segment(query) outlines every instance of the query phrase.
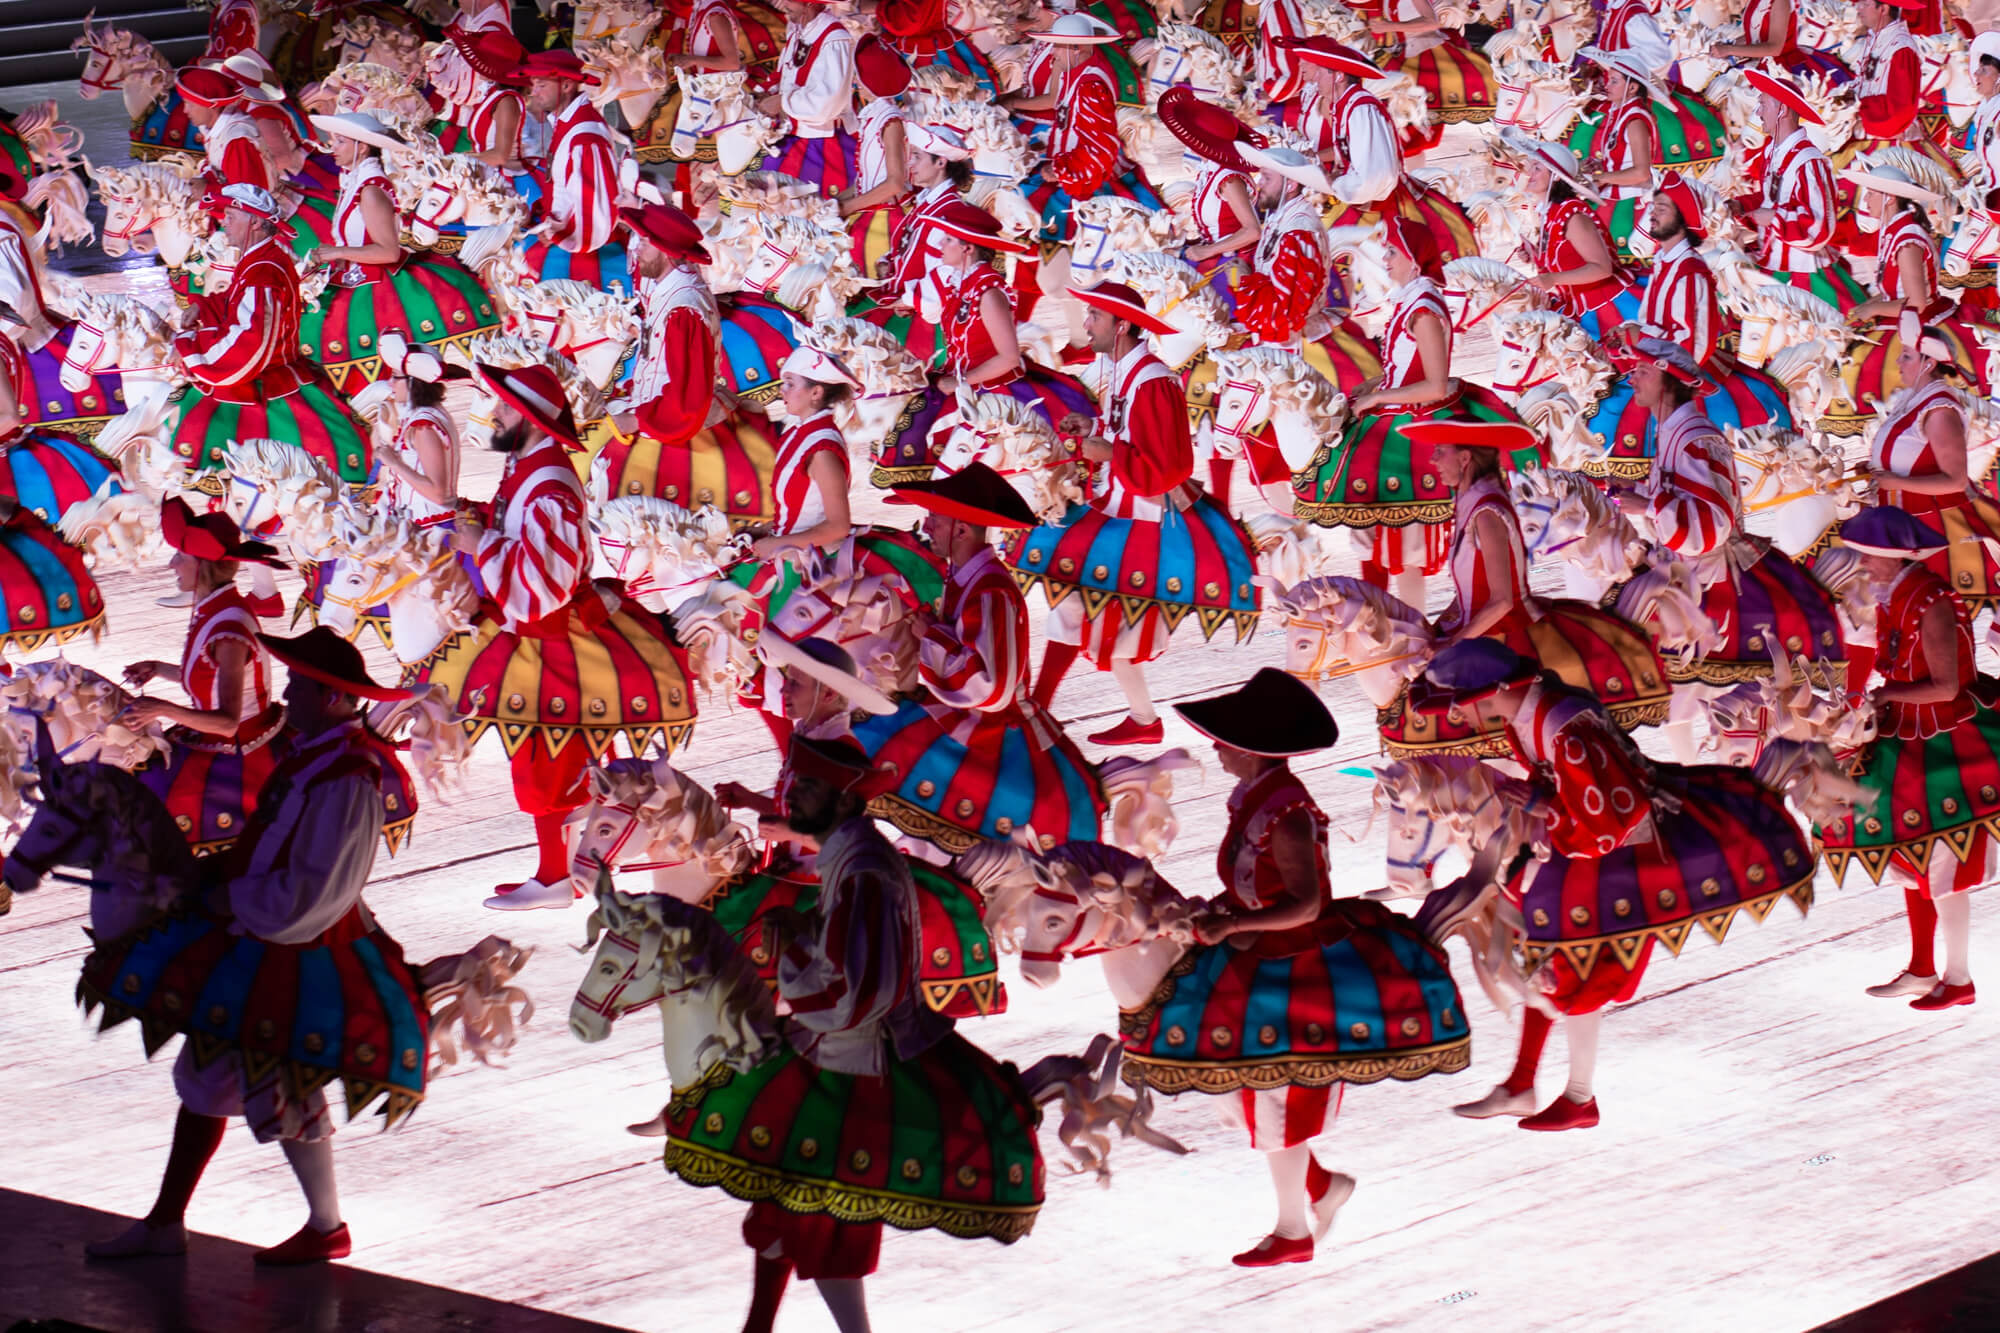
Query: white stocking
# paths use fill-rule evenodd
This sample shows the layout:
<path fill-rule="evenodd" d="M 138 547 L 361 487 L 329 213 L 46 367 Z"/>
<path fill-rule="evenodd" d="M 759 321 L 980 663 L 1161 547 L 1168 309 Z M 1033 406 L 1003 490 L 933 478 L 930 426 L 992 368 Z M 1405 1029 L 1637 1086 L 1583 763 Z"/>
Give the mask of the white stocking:
<path fill-rule="evenodd" d="M 1691 719 L 1671 720 L 1661 727 L 1666 739 L 1674 762 L 1683 765 L 1691 765 L 1698 762 L 1698 747 L 1695 732 L 1695 721 Z"/>
<path fill-rule="evenodd" d="M 1594 1071 L 1597 1058 L 1602 1011 L 1595 1011 L 1587 1014 L 1571 1015 L 1564 1022 L 1569 1055 L 1569 1080 L 1564 1095 L 1571 1101 L 1579 1104 L 1590 1100 L 1593 1094 Z"/>
<path fill-rule="evenodd" d="M 816 1279 L 819 1292 L 841 1333 L 869 1333 L 870 1326 L 865 1303 L 864 1279 Z"/>
<path fill-rule="evenodd" d="M 1944 947 L 1944 965 L 1941 980 L 1947 985 L 1963 985 L 1971 981 L 1969 970 L 1970 894 L 1954 893 L 1937 899 L 1936 904 Z"/>
<path fill-rule="evenodd" d="M 1307 1175 L 1311 1158 L 1308 1144 L 1300 1144 L 1292 1147 L 1266 1152 L 1266 1158 L 1279 1206 L 1274 1234 L 1287 1239 L 1298 1239 L 1311 1234 L 1307 1214 Z"/>
<path fill-rule="evenodd" d="M 283 1150 L 305 1195 L 309 1210 L 308 1224 L 323 1235 L 342 1225 L 332 1156 L 333 1142 L 330 1137 L 315 1141 L 288 1139 L 282 1141 Z"/>
<path fill-rule="evenodd" d="M 1426 609 L 1426 582 L 1421 563 L 1421 555 L 1417 555 L 1416 565 L 1407 565 L 1403 571 L 1391 576 L 1391 590 L 1394 595 L 1421 615 Z"/>
<path fill-rule="evenodd" d="M 253 562 L 248 562 L 252 596 L 260 598 L 277 595 L 277 588 L 274 571 L 268 566 Z"/>
<path fill-rule="evenodd" d="M 1134 661 L 1115 658 L 1110 671 L 1127 698 L 1129 714 L 1134 721 L 1143 725 L 1152 723 L 1158 719 L 1150 694 L 1143 667 Z"/>

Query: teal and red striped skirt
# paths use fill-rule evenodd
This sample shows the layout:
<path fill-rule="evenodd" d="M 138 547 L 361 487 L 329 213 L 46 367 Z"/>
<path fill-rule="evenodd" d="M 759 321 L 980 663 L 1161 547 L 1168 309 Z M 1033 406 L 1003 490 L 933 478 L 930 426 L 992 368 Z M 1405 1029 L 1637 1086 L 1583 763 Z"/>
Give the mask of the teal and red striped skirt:
<path fill-rule="evenodd" d="M 0 523 L 0 644 L 28 653 L 50 640 L 61 643 L 101 627 L 106 616 L 102 594 L 85 565 L 81 551 L 65 543 L 52 527 L 25 508 L 18 508 Z"/>
<path fill-rule="evenodd" d="M 19 433 L 0 445 L 0 496 L 18 503 L 45 522 L 56 526 L 71 507 L 103 491 L 111 495 L 123 492 L 116 465 L 80 439 L 37 427 Z"/>
<path fill-rule="evenodd" d="M 1726 353 L 1718 353 L 1704 369 L 1704 386 L 1697 400 L 1710 421 L 1721 429 L 1747 429 L 1768 424 L 1790 431 L 1794 426 L 1786 389 L 1768 374 L 1742 365 Z M 1653 414 L 1636 405 L 1630 380 L 1618 379 L 1590 418 L 1588 429 L 1606 442 L 1606 454 L 1585 460 L 1579 470 L 1596 479 L 1638 482 L 1649 477 L 1656 451 Z"/>

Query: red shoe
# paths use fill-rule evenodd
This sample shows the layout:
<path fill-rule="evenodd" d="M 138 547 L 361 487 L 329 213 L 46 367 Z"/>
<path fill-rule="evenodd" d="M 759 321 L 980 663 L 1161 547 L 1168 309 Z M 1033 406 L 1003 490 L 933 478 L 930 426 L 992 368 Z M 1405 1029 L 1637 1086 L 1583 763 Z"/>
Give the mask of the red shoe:
<path fill-rule="evenodd" d="M 322 1233 L 315 1230 L 309 1224 L 278 1246 L 256 1251 L 253 1257 L 256 1264 L 267 1266 L 294 1266 L 343 1258 L 351 1254 L 351 1240 L 348 1227 L 343 1223 L 330 1232 Z"/>
<path fill-rule="evenodd" d="M 1923 1011 L 1933 1011 L 1975 1003 L 1976 995 L 1974 984 L 1969 981 L 1961 984 L 1950 984 L 1941 982 L 1928 992 L 1909 1003 L 1912 1009 Z"/>
<path fill-rule="evenodd" d="M 1151 723 L 1141 724 L 1129 716 L 1113 727 L 1087 737 L 1090 743 L 1109 746 L 1125 746 L 1159 744 L 1164 740 L 1163 722 L 1157 718 Z"/>
<path fill-rule="evenodd" d="M 247 599 L 249 608 L 253 615 L 261 619 L 272 619 L 281 618 L 286 611 L 282 595 L 274 593 L 262 596 L 251 595 Z"/>
<path fill-rule="evenodd" d="M 1535 1114 L 1525 1117 L 1518 1122 L 1520 1129 L 1549 1132 L 1596 1127 L 1600 1122 L 1599 1111 L 1594 1097 L 1581 1103 L 1570 1100 L 1567 1095 L 1560 1095 L 1550 1106 Z"/>
<path fill-rule="evenodd" d="M 1238 1267 L 1257 1268 L 1311 1261 L 1314 1251 L 1314 1242 L 1311 1237 L 1287 1238 L 1272 1233 L 1260 1241 L 1251 1249 L 1233 1256 L 1232 1262 Z"/>

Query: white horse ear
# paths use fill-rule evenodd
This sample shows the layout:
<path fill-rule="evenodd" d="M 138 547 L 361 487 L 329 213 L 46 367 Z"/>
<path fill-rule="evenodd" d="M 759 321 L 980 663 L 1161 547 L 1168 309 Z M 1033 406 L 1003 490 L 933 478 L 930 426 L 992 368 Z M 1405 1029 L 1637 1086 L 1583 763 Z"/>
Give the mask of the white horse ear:
<path fill-rule="evenodd" d="M 585 775 L 594 797 L 599 800 L 609 799 L 612 794 L 612 782 L 606 769 L 596 765 L 586 767 Z"/>

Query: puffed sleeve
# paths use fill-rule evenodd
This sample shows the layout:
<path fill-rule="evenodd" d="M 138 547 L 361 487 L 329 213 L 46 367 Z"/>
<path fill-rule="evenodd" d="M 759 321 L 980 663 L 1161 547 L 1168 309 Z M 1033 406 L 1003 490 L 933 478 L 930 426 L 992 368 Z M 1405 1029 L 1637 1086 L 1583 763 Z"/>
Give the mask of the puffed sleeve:
<path fill-rule="evenodd" d="M 229 386 L 255 377 L 280 356 L 277 310 L 267 287 L 253 283 L 229 294 L 232 298 L 215 323 L 204 323 L 175 338 L 189 377 L 206 386 Z"/>
<path fill-rule="evenodd" d="M 1402 168 L 1402 155 L 1394 126 L 1384 110 L 1363 106 L 1348 117 L 1347 169 L 1332 182 L 1334 197 L 1345 203 L 1367 205 L 1388 198 L 1399 182 Z"/>
<path fill-rule="evenodd" d="M 1650 776 L 1642 760 L 1610 732 L 1607 720 L 1593 713 L 1584 713 L 1563 727 L 1556 736 L 1547 760 L 1553 787 L 1553 817 L 1550 822 L 1551 841 L 1556 850 L 1571 857 L 1601 857 L 1623 845 L 1651 813 Z"/>
<path fill-rule="evenodd" d="M 1716 550 L 1733 533 L 1739 501 L 1737 481 L 1727 453 L 1728 446 L 1719 437 L 1709 436 L 1683 452 L 1671 472 L 1662 477 L 1659 489 L 1648 503 L 1655 534 L 1661 543 L 1683 557 L 1694 558 Z"/>
<path fill-rule="evenodd" d="M 1176 378 L 1160 375 L 1141 384 L 1128 408 L 1127 440 L 1115 446 L 1110 463 L 1113 474 L 1128 494 L 1160 497 L 1187 481 L 1193 471 L 1194 457 L 1183 392 Z"/>
<path fill-rule="evenodd" d="M 1262 342 L 1283 343 L 1297 336 L 1314 310 L 1323 303 L 1327 280 L 1324 258 L 1312 236 L 1297 230 L 1283 237 L 1269 273 L 1248 272 L 1238 282 L 1237 320 Z"/>
<path fill-rule="evenodd" d="M 843 29 L 837 29 L 821 41 L 802 82 L 797 87 L 780 92 L 782 110 L 800 125 L 823 129 L 840 123 L 851 111 L 856 84 L 853 37 Z"/>
<path fill-rule="evenodd" d="M 684 444 L 703 428 L 713 401 L 717 378 L 717 346 L 704 321 L 691 309 L 677 309 L 669 315 L 663 331 L 661 351 L 669 370 L 658 396 L 637 406 L 638 426 L 647 436 L 668 444 Z"/>
<path fill-rule="evenodd" d="M 228 892 L 232 914 L 248 933 L 276 943 L 299 943 L 312 939 L 337 923 L 358 901 L 372 868 L 384 821 L 383 801 L 376 783 L 367 773 L 356 771 L 324 779 L 295 797 L 296 810 L 281 811 L 282 819 L 269 827 L 266 838 L 290 838 L 284 862 L 231 879 Z"/>
<path fill-rule="evenodd" d="M 1023 677 L 1029 648 L 1023 620 L 1000 593 L 991 593 L 968 600 L 957 625 L 934 623 L 926 630 L 918 649 L 923 682 L 941 702 L 954 707 L 977 711 L 995 711 L 1013 704 L 1017 682 Z"/>
<path fill-rule="evenodd" d="M 1059 143 L 1051 143 L 1047 176 L 1073 198 L 1091 198 L 1116 172 L 1121 144 L 1117 132 L 1115 93 L 1109 78 L 1093 71 L 1091 76 L 1075 80 L 1069 92 L 1069 99 L 1061 109 L 1068 112 L 1068 121 Z"/>
<path fill-rule="evenodd" d="M 532 501 L 524 516 L 524 535 L 516 540 L 495 529 L 483 533 L 476 558 L 480 575 L 493 600 L 501 607 L 510 625 L 547 617 L 571 601 L 587 567 L 588 560 L 581 508 L 551 493 Z"/>

